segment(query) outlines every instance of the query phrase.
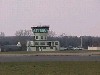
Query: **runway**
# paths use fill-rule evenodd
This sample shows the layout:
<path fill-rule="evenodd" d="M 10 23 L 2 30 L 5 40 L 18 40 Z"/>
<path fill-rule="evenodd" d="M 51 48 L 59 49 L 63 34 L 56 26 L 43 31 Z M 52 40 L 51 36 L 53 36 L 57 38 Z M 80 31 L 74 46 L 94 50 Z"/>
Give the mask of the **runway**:
<path fill-rule="evenodd" d="M 0 62 L 29 62 L 42 61 L 100 61 L 100 56 L 95 55 L 97 56 L 61 56 L 49 55 L 51 56 L 41 55 L 37 56 L 31 55 L 10 55 L 8 56 L 4 55 L 0 55 Z"/>

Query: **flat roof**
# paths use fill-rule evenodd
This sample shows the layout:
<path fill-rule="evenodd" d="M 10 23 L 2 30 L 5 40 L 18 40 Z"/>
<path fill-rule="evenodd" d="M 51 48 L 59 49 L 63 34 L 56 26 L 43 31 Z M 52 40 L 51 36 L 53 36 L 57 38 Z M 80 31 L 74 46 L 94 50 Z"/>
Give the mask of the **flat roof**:
<path fill-rule="evenodd" d="M 35 27 L 31 27 L 31 29 L 48 29 L 49 31 L 49 26 L 39 26 Z"/>

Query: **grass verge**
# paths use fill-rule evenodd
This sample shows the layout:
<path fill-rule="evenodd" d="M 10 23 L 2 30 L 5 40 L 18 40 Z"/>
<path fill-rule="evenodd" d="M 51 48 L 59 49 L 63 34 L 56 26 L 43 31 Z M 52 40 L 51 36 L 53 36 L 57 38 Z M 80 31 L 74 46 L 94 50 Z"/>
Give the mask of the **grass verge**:
<path fill-rule="evenodd" d="M 100 52 L 100 50 L 95 51 L 94 49 L 94 51 L 84 50 L 69 50 L 67 51 L 45 51 L 41 52 L 40 50 L 40 52 L 34 51 L 28 51 L 30 52 L 24 51 L 17 51 L 9 52 L 11 51 L 7 52 L 0 52 L 0 54 L 30 54 L 43 53 L 82 53 L 95 52 Z"/>
<path fill-rule="evenodd" d="M 83 61 L 84 62 L 80 61 L 76 61 L 74 62 L 68 61 L 70 62 L 14 62 L 4 63 L 0 63 L 0 75 L 100 75 L 100 62 L 94 61 L 93 62 L 91 61 L 92 62 L 86 61 L 87 62 Z"/>

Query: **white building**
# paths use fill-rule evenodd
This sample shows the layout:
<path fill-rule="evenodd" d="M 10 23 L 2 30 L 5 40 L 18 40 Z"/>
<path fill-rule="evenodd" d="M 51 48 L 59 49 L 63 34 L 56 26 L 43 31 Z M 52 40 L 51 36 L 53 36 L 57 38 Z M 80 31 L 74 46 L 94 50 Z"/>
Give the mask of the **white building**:
<path fill-rule="evenodd" d="M 88 50 L 100 50 L 100 47 L 88 47 Z"/>
<path fill-rule="evenodd" d="M 59 41 L 47 41 L 47 37 L 49 29 L 49 26 L 41 26 L 37 27 L 32 27 L 32 30 L 34 34 L 34 40 L 32 41 L 27 41 L 27 51 L 54 51 L 59 50 L 60 45 Z"/>

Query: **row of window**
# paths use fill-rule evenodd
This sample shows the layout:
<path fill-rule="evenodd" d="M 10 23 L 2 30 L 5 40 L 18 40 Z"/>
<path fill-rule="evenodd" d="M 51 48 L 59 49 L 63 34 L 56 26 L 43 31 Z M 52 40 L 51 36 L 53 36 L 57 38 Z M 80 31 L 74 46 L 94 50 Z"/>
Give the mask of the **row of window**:
<path fill-rule="evenodd" d="M 53 49 L 52 45 L 50 48 L 51 49 Z M 43 47 L 43 49 L 46 49 L 46 47 Z"/>
<path fill-rule="evenodd" d="M 39 36 L 34 36 L 35 39 L 39 39 Z M 43 39 L 43 36 L 41 36 L 41 39 Z M 47 39 L 46 36 L 45 39 Z"/>
<path fill-rule="evenodd" d="M 51 46 L 51 43 L 54 47 L 54 42 L 47 42 L 47 46 L 48 45 Z M 46 42 L 40 42 L 40 45 L 45 45 L 46 43 Z M 39 45 L 39 42 L 35 42 L 35 45 Z M 55 42 L 55 45 L 58 45 L 58 42 Z"/>

